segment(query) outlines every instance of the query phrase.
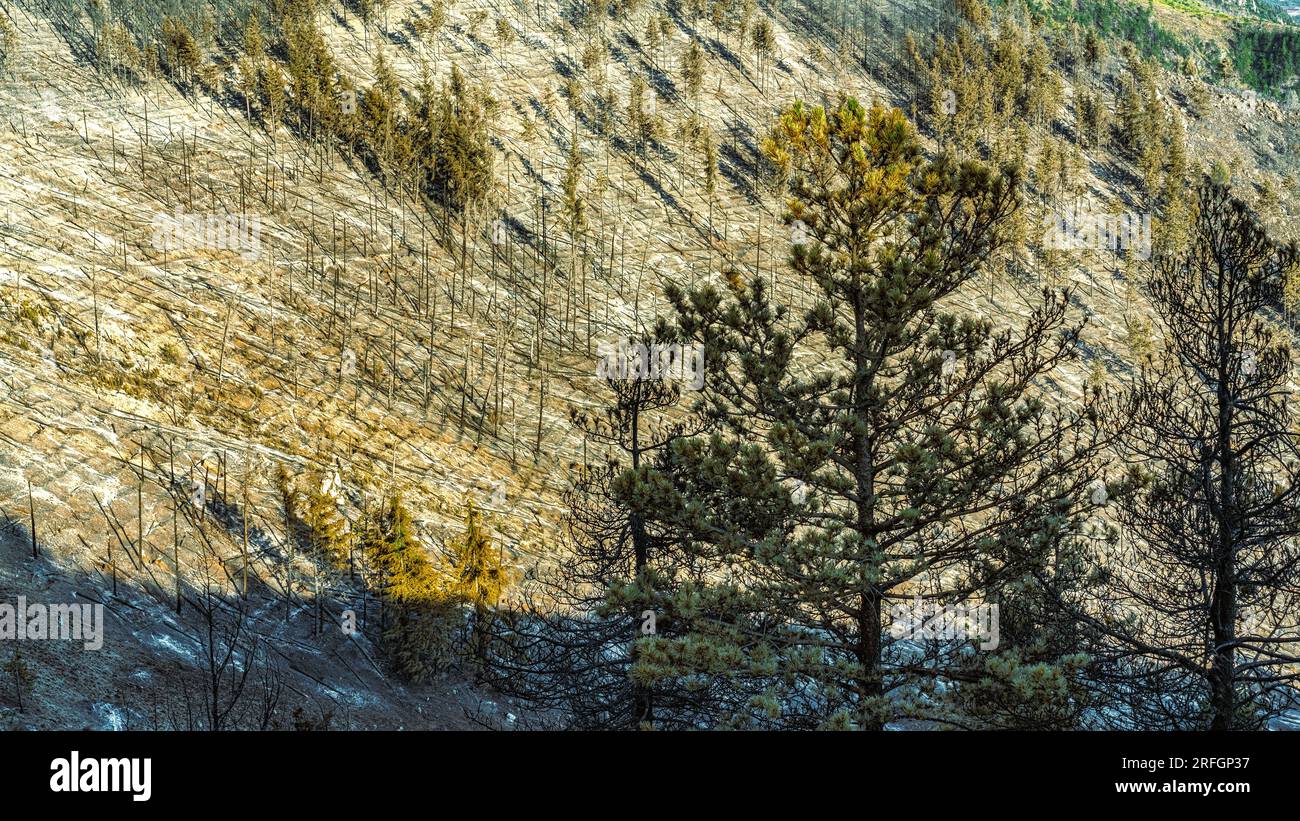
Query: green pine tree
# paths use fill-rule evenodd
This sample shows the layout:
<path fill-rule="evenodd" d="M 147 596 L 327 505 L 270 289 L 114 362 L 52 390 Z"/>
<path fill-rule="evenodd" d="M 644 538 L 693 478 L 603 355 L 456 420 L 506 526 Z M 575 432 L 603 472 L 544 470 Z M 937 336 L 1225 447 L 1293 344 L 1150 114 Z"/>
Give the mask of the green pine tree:
<path fill-rule="evenodd" d="M 416 683 L 425 682 L 450 662 L 460 609 L 447 580 L 435 570 L 412 531 L 410 515 L 400 496 L 391 497 L 366 526 L 363 540 L 370 565 L 378 575 L 383 607 L 383 646 L 394 668 L 405 678 Z"/>
<path fill-rule="evenodd" d="M 467 506 L 465 535 L 452 546 L 452 572 L 455 592 L 473 607 L 474 617 L 472 636 L 472 655 L 481 662 L 486 659 L 488 650 L 487 642 L 490 634 L 492 614 L 508 581 L 501 552 L 494 546 L 484 527 L 477 507 L 471 500 Z"/>
<path fill-rule="evenodd" d="M 899 713 L 897 702 L 917 686 L 968 664 L 956 646 L 938 647 L 927 669 L 903 669 L 885 617 L 892 606 L 920 594 L 938 603 L 989 603 L 1017 597 L 1017 586 L 1050 561 L 1049 545 L 1071 527 L 1097 437 L 1079 413 L 1049 409 L 1030 386 L 1072 355 L 1078 327 L 1065 324 L 1068 295 L 1048 293 L 1019 330 L 996 330 L 988 320 L 946 310 L 942 301 L 968 282 L 1007 244 L 1018 202 L 1016 173 L 999 176 L 976 162 L 924 161 L 914 129 L 901 113 L 848 100 L 829 110 L 797 104 L 783 114 L 764 151 L 790 184 L 789 216 L 806 225 L 808 241 L 793 248 L 789 274 L 812 299 L 797 311 L 772 302 L 761 277 L 727 299 L 710 285 L 689 293 L 669 288 L 681 335 L 703 345 L 708 369 L 699 412 L 714 423 L 713 432 L 674 446 L 668 466 L 625 490 L 624 500 L 637 513 L 678 527 L 689 549 L 715 569 L 699 582 L 680 586 L 667 606 L 672 619 L 690 626 L 685 637 L 644 639 L 636 674 L 650 680 L 726 682 L 738 693 L 726 719 L 740 725 L 879 728 Z M 1008 647 L 1023 662 L 1031 647 Z"/>

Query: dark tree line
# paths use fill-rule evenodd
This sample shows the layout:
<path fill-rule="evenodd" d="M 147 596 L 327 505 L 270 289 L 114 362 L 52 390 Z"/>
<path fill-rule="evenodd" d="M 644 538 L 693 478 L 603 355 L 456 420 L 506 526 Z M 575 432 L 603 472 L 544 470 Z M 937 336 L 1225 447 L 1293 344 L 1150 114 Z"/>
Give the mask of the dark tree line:
<path fill-rule="evenodd" d="M 600 426 L 581 416 L 578 425 L 620 457 L 586 467 L 573 489 L 569 563 L 550 584 L 571 602 L 565 617 L 520 614 L 498 638 L 501 679 L 529 682 L 514 691 L 552 709 L 560 726 L 881 727 L 904 719 L 957 727 L 1254 728 L 1294 703 L 1297 555 L 1296 436 L 1288 402 L 1290 350 L 1272 309 L 1297 250 L 1271 241 L 1247 207 L 1209 178 L 1196 188 L 1189 242 L 1157 258 L 1147 286 L 1162 327 L 1165 351 L 1126 385 L 1064 397 L 1060 366 L 1077 356 L 1080 322 L 1070 318 L 1070 294 L 1045 292 L 1012 331 L 950 308 L 946 300 L 1005 249 L 1021 186 L 1015 172 L 921 156 L 913 129 L 900 112 L 864 108 L 849 99 L 831 110 L 796 106 L 784 114 L 765 150 L 789 191 L 789 219 L 801 221 L 807 241 L 794 245 L 788 273 L 818 298 L 801 316 L 773 301 L 762 278 L 731 288 L 669 289 L 676 317 L 655 329 L 659 340 L 703 345 L 708 374 L 695 402 L 681 402 L 665 383 L 619 380 Z M 894 636 L 890 608 L 918 600 L 937 607 L 999 605 L 999 635 L 991 647 L 970 636 Z M 656 435 L 642 432 L 650 416 L 673 420 Z M 644 613 L 654 615 L 654 634 L 636 630 Z"/>

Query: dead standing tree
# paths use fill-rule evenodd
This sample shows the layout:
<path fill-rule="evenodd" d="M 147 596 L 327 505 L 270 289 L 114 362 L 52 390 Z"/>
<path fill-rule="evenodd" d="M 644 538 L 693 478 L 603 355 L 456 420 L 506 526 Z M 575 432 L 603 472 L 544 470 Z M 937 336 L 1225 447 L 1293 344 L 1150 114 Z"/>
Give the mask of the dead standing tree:
<path fill-rule="evenodd" d="M 1297 246 L 1273 242 L 1244 203 L 1207 177 L 1201 183 L 1191 240 L 1186 251 L 1157 260 L 1149 291 L 1165 333 L 1166 367 L 1145 367 L 1134 389 L 1132 411 L 1123 416 L 1122 445 L 1129 472 L 1112 483 L 1123 490 L 1111 507 L 1122 528 L 1117 543 L 1098 544 L 1084 566 L 1107 568 L 1096 596 L 1066 607 L 1101 636 L 1099 680 L 1112 699 L 1128 704 L 1124 726 L 1220 730 L 1256 728 L 1293 703 L 1300 678 L 1300 639 L 1295 633 L 1300 603 L 1300 438 L 1288 386 L 1293 368 L 1289 343 L 1269 317 L 1281 297 L 1282 275 L 1300 256 Z"/>

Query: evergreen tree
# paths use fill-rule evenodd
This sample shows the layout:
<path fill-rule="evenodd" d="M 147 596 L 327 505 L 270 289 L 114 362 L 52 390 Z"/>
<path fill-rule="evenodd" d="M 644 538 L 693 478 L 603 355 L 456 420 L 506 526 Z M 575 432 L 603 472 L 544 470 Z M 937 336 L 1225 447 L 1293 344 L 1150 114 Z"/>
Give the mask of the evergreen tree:
<path fill-rule="evenodd" d="M 447 581 L 436 572 L 411 530 L 410 516 L 400 496 L 393 496 L 366 525 L 362 540 L 371 566 L 378 572 L 383 608 L 383 647 L 398 673 L 416 683 L 422 683 L 444 668 L 450 660 L 460 609 Z"/>
<path fill-rule="evenodd" d="M 1162 255 L 1169 254 L 1177 255 L 1185 251 L 1188 243 L 1192 221 L 1192 192 L 1188 180 L 1188 171 L 1185 130 L 1180 116 L 1171 110 L 1168 122 L 1168 145 L 1162 196 L 1163 204 L 1162 213 L 1154 243 L 1156 252 Z"/>
<path fill-rule="evenodd" d="M 708 369 L 699 412 L 716 426 L 710 434 L 674 444 L 662 473 L 673 481 L 642 481 L 625 492 L 626 504 L 642 515 L 680 529 L 685 547 L 711 568 L 706 582 L 682 585 L 664 606 L 689 629 L 683 638 L 643 640 L 641 673 L 655 680 L 700 681 L 749 689 L 750 698 L 728 717 L 735 724 L 880 728 L 897 713 L 894 700 L 969 663 L 955 644 L 934 648 L 924 664 L 907 664 L 904 645 L 887 637 L 886 608 L 918 596 L 939 604 L 992 603 L 1009 596 L 1047 562 L 1054 535 L 1069 530 L 1097 438 L 1080 414 L 1050 411 L 1032 387 L 1072 354 L 1078 327 L 1064 325 L 1068 296 L 1048 294 L 1019 330 L 995 330 L 989 321 L 944 310 L 942 301 L 977 275 L 1008 242 L 1009 220 L 1019 207 L 1015 173 L 1000 177 L 977 163 L 923 162 L 914 130 L 901 113 L 846 100 L 830 111 L 797 104 L 782 116 L 765 152 L 791 185 L 789 218 L 803 221 L 810 241 L 794 247 L 790 274 L 814 300 L 799 313 L 771 302 L 762 278 L 727 299 L 709 285 L 691 292 L 670 288 L 681 337 L 703 343 Z"/>
<path fill-rule="evenodd" d="M 165 17 L 161 27 L 164 61 L 164 65 L 172 79 L 185 91 L 205 80 L 204 60 L 201 48 L 184 22 L 174 17 Z"/>
<path fill-rule="evenodd" d="M 491 616 L 507 583 L 506 574 L 500 551 L 494 547 L 483 526 L 478 509 L 471 500 L 467 506 L 465 535 L 452 547 L 452 570 L 455 592 L 472 605 L 474 613 L 472 652 L 476 659 L 483 663 L 487 660 L 488 648 L 487 641 L 492 629 Z"/>
<path fill-rule="evenodd" d="M 244 98 L 246 118 L 251 120 L 253 102 L 258 93 L 258 84 L 259 74 L 256 62 L 246 55 L 242 55 L 238 62 L 238 78 L 237 83 L 240 95 Z"/>
<path fill-rule="evenodd" d="M 441 91 L 436 90 L 426 63 L 422 66 L 410 117 L 398 136 L 399 165 L 411 164 L 417 168 L 423 192 L 441 206 L 450 241 L 451 215 L 453 211 L 460 215 L 460 265 L 466 265 L 468 260 L 468 236 L 476 215 L 489 201 L 495 178 L 495 160 L 489 137 L 488 121 L 492 100 L 483 88 L 470 88 L 459 68 L 453 65 L 448 82 Z M 390 105 L 396 107 L 399 98 L 394 94 Z"/>
<path fill-rule="evenodd" d="M 1086 147 L 1095 148 L 1103 146 L 1109 127 L 1109 113 L 1104 104 L 1098 97 L 1084 90 L 1080 90 L 1076 96 L 1076 105 L 1079 141 Z"/>
<path fill-rule="evenodd" d="M 582 156 L 579 148 L 577 131 L 573 131 L 562 184 L 564 198 L 563 202 L 568 224 L 567 226 L 571 241 L 576 245 L 578 235 L 586 226 L 586 202 L 580 190 L 581 177 L 583 169 Z"/>
<path fill-rule="evenodd" d="M 287 102 L 286 98 L 285 77 L 278 63 L 273 60 L 265 60 L 262 65 L 260 83 L 265 92 L 265 102 L 264 121 L 274 140 L 280 124 L 285 114 Z"/>
<path fill-rule="evenodd" d="M 698 103 L 699 94 L 703 84 L 705 72 L 705 55 L 698 42 L 692 38 L 682 54 L 682 75 L 684 84 L 692 101 Z"/>
<path fill-rule="evenodd" d="M 644 79 L 638 74 L 634 74 L 629 85 L 627 110 L 628 124 L 639 153 L 644 154 L 646 148 L 653 138 L 651 120 L 644 107 L 644 98 L 647 86 Z"/>
<path fill-rule="evenodd" d="M 507 19 L 503 17 L 498 17 L 495 25 L 496 31 L 496 37 L 499 45 L 503 47 L 511 44 L 515 38 L 515 31 Z"/>
<path fill-rule="evenodd" d="M 760 79 L 760 84 L 766 88 L 766 75 L 765 66 L 775 51 L 776 43 L 775 32 L 770 21 L 765 17 L 757 22 L 753 29 L 751 37 L 751 43 L 757 59 L 757 68 Z"/>
<path fill-rule="evenodd" d="M 1092 26 L 1087 29 L 1085 40 L 1085 58 L 1089 66 L 1094 66 L 1104 61 L 1107 55 L 1107 50 L 1104 41 Z"/>
<path fill-rule="evenodd" d="M 290 82 L 299 127 L 309 134 L 319 136 L 321 132 L 330 133 L 339 118 L 339 99 L 331 79 L 338 73 L 335 63 L 323 36 L 310 15 L 305 10 L 300 13 L 286 16 L 283 24 Z"/>

